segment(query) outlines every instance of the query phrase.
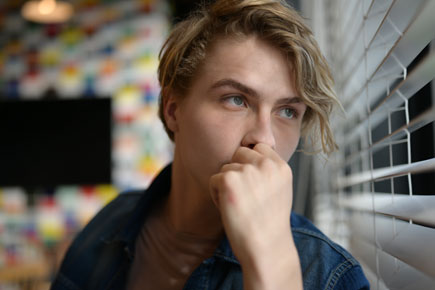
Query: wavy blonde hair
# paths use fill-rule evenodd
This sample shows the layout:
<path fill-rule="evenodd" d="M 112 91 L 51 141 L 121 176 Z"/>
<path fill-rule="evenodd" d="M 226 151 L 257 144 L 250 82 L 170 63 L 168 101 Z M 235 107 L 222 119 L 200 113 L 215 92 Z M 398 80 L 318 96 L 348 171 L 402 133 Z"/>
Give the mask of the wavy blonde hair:
<path fill-rule="evenodd" d="M 333 88 L 334 84 L 329 67 L 318 46 L 311 31 L 305 24 L 301 16 L 292 8 L 284 2 L 271 0 L 218 0 L 210 6 L 203 6 L 186 19 L 175 26 L 162 48 L 159 55 L 160 61 L 158 72 L 158 76 L 161 87 L 161 93 L 159 115 L 171 140 L 173 140 L 173 134 L 167 126 L 163 113 L 163 108 L 170 93 L 174 93 L 178 96 L 185 95 L 191 84 L 199 67 L 206 57 L 207 49 L 213 41 L 220 37 L 244 37 L 254 35 L 280 50 L 287 58 L 295 76 L 295 86 L 299 96 L 307 106 L 302 125 L 301 134 L 312 147 L 320 141 L 321 147 L 324 153 L 329 154 L 337 149 L 335 141 L 329 123 L 329 117 L 335 104 L 340 106 Z"/>

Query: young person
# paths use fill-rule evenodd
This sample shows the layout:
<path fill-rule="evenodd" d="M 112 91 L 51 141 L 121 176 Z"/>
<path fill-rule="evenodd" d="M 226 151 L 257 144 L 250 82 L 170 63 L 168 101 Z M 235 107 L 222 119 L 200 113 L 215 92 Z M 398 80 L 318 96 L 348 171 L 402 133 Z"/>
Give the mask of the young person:
<path fill-rule="evenodd" d="M 78 236 L 70 248 L 59 272 L 52 285 L 52 289 L 251 289 L 368 289 L 369 285 L 358 262 L 346 251 L 328 239 L 305 218 L 291 213 L 292 199 L 292 172 L 287 163 L 296 149 L 301 136 L 319 141 L 324 152 L 329 153 L 337 148 L 327 122 L 333 106 L 338 103 L 333 90 L 333 82 L 326 62 L 322 56 L 310 31 L 296 12 L 282 2 L 271 0 L 220 0 L 193 14 L 174 28 L 162 50 L 159 71 L 161 90 L 160 116 L 170 137 L 175 143 L 174 160 L 156 178 L 146 191 L 122 194 L 102 210 Z"/>

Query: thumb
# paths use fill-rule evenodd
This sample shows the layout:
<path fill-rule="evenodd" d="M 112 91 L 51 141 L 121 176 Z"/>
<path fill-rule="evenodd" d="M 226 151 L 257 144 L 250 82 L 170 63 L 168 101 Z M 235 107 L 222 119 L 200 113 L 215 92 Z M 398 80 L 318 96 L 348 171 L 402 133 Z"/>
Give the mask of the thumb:
<path fill-rule="evenodd" d="M 219 209 L 219 183 L 220 175 L 222 174 L 215 174 L 210 178 L 209 185 L 209 193 L 212 200 L 216 207 Z"/>

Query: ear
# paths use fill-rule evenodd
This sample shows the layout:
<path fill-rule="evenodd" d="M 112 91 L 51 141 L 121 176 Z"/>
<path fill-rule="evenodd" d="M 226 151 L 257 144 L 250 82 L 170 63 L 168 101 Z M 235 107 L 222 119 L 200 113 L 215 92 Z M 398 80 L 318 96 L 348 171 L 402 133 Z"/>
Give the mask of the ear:
<path fill-rule="evenodd" d="M 164 117 L 168 128 L 175 134 L 178 130 L 177 110 L 178 110 L 179 106 L 179 100 L 174 94 L 170 93 L 165 101 L 164 106 Z"/>

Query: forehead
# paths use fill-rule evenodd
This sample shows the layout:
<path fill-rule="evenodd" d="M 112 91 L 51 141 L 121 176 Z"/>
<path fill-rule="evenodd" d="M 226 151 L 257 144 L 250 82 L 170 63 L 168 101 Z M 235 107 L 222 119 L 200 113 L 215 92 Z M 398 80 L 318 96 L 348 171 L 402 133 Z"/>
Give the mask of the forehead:
<path fill-rule="evenodd" d="M 199 81 L 203 85 L 217 80 L 230 78 L 236 80 L 253 88 L 259 92 L 267 95 L 272 94 L 295 94 L 294 83 L 294 75 L 291 64 L 286 54 L 274 46 L 254 35 L 250 36 L 234 37 L 218 37 L 211 43 L 207 50 L 205 58 L 197 71 L 196 75 L 193 82 L 194 87 Z"/>
<path fill-rule="evenodd" d="M 214 38 L 207 46 L 205 56 L 205 61 L 210 58 L 215 57 L 220 54 L 224 54 L 232 50 L 236 53 L 240 50 L 243 50 L 247 53 L 256 51 L 257 53 L 264 50 L 267 54 L 274 55 L 280 55 L 287 65 L 291 66 L 291 64 L 283 50 L 279 48 L 279 46 L 271 42 L 261 38 L 255 34 L 245 35 L 241 34 L 239 35 L 219 35 Z M 240 57 L 240 55 L 226 54 L 225 56 L 229 58 Z"/>

